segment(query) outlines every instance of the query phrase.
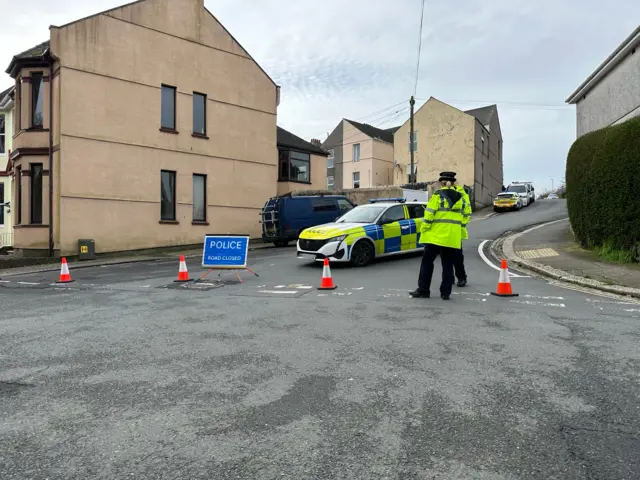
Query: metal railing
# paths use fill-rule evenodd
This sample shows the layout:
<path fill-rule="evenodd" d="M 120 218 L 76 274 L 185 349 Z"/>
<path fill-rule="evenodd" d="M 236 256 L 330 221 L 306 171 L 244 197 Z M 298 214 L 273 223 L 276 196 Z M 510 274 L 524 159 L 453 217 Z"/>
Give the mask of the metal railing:
<path fill-rule="evenodd" d="M 0 248 L 10 246 L 12 247 L 13 245 L 14 236 L 13 232 L 0 232 Z"/>

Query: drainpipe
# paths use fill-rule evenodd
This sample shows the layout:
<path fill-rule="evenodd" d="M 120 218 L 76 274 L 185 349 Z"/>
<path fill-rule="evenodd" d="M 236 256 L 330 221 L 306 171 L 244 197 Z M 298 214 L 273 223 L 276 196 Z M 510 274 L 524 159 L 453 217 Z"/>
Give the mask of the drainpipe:
<path fill-rule="evenodd" d="M 49 225 L 48 229 L 49 237 L 49 257 L 54 257 L 53 215 L 53 181 L 54 173 L 53 150 L 53 117 L 54 119 L 53 108 L 54 103 L 53 100 L 53 73 L 54 57 L 49 48 L 45 53 L 48 59 L 49 65 L 49 183 Z"/>

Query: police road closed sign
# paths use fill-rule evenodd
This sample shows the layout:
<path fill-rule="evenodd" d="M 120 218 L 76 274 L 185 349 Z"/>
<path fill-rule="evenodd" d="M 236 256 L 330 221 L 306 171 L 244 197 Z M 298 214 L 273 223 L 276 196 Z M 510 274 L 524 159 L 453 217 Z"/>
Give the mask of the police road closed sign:
<path fill-rule="evenodd" d="M 243 269 L 247 267 L 247 262 L 249 242 L 249 235 L 206 235 L 204 241 L 202 266 L 206 268 L 217 269 Z"/>

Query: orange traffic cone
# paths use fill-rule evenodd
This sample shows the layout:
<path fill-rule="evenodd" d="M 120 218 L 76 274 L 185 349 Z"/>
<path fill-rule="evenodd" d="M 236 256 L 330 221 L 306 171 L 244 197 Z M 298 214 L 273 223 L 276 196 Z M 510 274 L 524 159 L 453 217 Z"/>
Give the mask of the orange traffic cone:
<path fill-rule="evenodd" d="M 180 255 L 179 271 L 177 280 L 173 281 L 177 283 L 180 282 L 188 282 L 192 280 L 189 277 L 184 255 Z"/>
<path fill-rule="evenodd" d="M 325 258 L 324 260 L 323 273 L 320 287 L 318 287 L 318 290 L 332 290 L 338 288 L 333 282 L 330 270 L 329 263 L 329 259 Z"/>
<path fill-rule="evenodd" d="M 507 263 L 505 259 L 502 259 L 501 264 L 499 279 L 497 286 L 496 292 L 490 292 L 494 295 L 504 297 L 510 297 L 519 296 L 519 293 L 513 293 L 511 285 L 510 280 Z"/>
<path fill-rule="evenodd" d="M 58 281 L 55 283 L 68 283 L 73 282 L 70 275 L 66 257 L 63 257 L 62 259 L 60 276 Z"/>

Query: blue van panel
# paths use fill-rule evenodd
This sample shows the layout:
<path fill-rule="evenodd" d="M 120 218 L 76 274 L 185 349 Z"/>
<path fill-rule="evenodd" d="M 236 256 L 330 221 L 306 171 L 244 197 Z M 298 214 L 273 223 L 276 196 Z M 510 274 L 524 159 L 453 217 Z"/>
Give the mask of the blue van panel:
<path fill-rule="evenodd" d="M 340 211 L 337 200 L 342 199 L 349 201 L 345 196 L 283 196 L 269 199 L 265 204 L 261 213 L 263 229 L 263 241 L 288 241 L 297 240 L 299 232 L 307 228 L 331 222 L 344 213 Z"/>

